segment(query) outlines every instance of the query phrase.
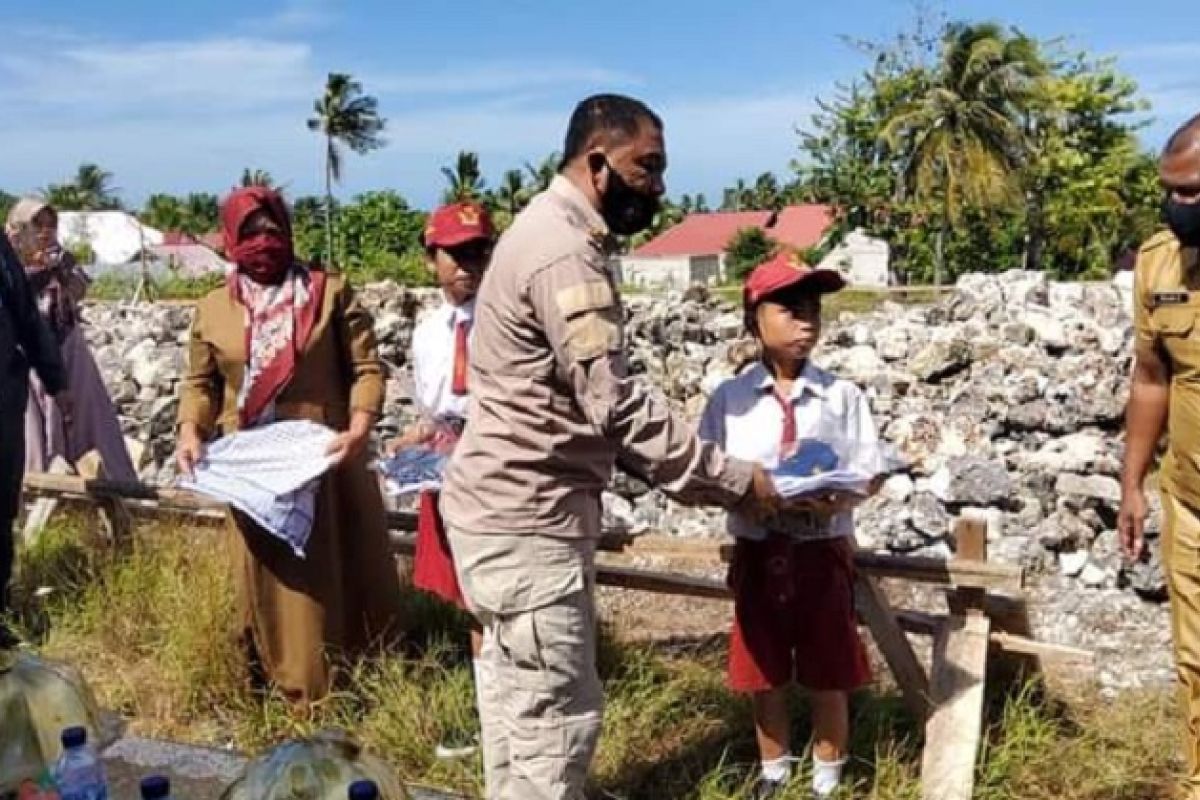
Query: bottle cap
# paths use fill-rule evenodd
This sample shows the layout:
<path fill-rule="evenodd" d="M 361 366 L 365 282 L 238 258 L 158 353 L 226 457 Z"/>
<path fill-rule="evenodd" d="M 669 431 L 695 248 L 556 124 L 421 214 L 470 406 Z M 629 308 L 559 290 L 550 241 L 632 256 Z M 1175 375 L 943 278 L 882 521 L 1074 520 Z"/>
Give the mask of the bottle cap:
<path fill-rule="evenodd" d="M 73 726 L 63 730 L 61 734 L 61 742 L 64 748 L 71 749 L 85 745 L 87 742 L 87 731 L 85 727 L 79 726 Z"/>
<path fill-rule="evenodd" d="M 142 800 L 161 800 L 170 796 L 170 782 L 166 777 L 157 775 L 145 777 L 140 783 L 140 789 Z"/>

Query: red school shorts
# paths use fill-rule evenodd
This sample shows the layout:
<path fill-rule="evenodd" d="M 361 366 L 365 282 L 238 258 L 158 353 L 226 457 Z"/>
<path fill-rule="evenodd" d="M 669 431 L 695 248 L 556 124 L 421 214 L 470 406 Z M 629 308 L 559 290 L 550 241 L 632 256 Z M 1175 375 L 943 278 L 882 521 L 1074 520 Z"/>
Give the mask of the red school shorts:
<path fill-rule="evenodd" d="M 855 571 L 852 544 L 844 538 L 802 541 L 774 533 L 762 541 L 738 540 L 729 570 L 729 584 L 735 598 L 735 618 L 729 647 L 728 684 L 733 691 L 755 693 L 786 686 L 793 681 L 813 691 L 852 691 L 871 680 L 869 661 L 857 628 L 854 600 Z"/>
<path fill-rule="evenodd" d="M 418 520 L 413 569 L 413 585 L 465 610 L 466 604 L 460 587 L 443 523 L 438 506 L 438 492 L 422 492 L 419 501 Z"/>

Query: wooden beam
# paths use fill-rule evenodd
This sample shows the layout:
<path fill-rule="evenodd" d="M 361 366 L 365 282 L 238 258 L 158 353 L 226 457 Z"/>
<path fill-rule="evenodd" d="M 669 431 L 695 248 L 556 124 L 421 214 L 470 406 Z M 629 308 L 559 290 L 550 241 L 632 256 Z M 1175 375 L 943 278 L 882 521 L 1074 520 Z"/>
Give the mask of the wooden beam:
<path fill-rule="evenodd" d="M 925 720 L 930 712 L 929 694 L 930 690 L 928 679 L 924 669 L 917 658 L 886 597 L 873 578 L 859 571 L 856 576 L 855 586 L 859 612 L 870 630 L 875 641 L 895 678 L 910 711 L 919 722 Z"/>
<path fill-rule="evenodd" d="M 934 708 L 926 724 L 926 736 L 921 777 L 923 800 L 970 800 L 973 791 L 975 762 L 982 734 L 982 718 L 990 626 L 988 618 L 981 614 L 951 617 L 936 636 L 931 683 L 931 698 Z"/>
<path fill-rule="evenodd" d="M 104 479 L 89 479 L 77 476 L 42 473 L 26 473 L 22 486 L 28 491 L 49 497 L 73 497 L 99 502 L 110 499 L 151 503 L 162 511 L 185 514 L 202 514 L 207 518 L 219 518 L 225 513 L 226 504 L 189 491 L 163 487 Z M 417 514 L 406 511 L 386 511 L 389 531 L 415 532 L 417 527 Z M 605 532 L 600 543 L 600 550 L 615 552 L 621 551 L 635 538 L 623 533 Z"/>
<path fill-rule="evenodd" d="M 958 559 L 942 559 L 860 551 L 854 556 L 857 569 L 877 578 L 894 578 L 935 585 L 960 586 L 970 588 L 1015 590 L 1024 587 L 1024 570 L 1018 566 L 1005 564 Z M 724 544 L 717 549 L 721 561 L 728 563 L 732 555 L 733 545 Z"/>

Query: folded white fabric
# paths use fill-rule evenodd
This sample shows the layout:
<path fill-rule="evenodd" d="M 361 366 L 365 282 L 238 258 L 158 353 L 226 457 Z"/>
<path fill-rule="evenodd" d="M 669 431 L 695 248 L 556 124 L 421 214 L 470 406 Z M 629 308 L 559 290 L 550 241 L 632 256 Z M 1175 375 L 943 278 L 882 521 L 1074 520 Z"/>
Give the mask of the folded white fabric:
<path fill-rule="evenodd" d="M 196 467 L 194 479 L 181 478 L 179 485 L 183 488 L 226 502 L 247 515 L 266 531 L 288 544 L 296 555 L 302 558 L 313 526 L 316 491 L 319 478 L 331 467 L 331 459 L 326 450 L 337 434 L 326 426 L 306 420 L 288 420 L 238 432 L 218 440 L 208 447 L 202 460 Z"/>

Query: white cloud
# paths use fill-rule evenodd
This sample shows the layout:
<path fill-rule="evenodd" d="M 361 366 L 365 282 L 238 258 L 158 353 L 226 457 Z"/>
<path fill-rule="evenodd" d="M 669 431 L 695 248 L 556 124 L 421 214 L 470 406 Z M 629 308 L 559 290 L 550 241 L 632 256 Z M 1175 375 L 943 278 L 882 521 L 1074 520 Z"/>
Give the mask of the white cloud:
<path fill-rule="evenodd" d="M 247 38 L 214 38 L 189 41 L 130 43 L 86 42 L 34 53 L 19 47 L 0 56 L 0 102 L 63 109 L 77 115 L 114 115 L 132 112 L 147 115 L 174 113 L 218 114 L 265 104 L 270 105 L 306 96 L 316 80 L 309 45 Z"/>
<path fill-rule="evenodd" d="M 93 161 L 112 171 L 128 202 L 139 204 L 150 191 L 225 191 L 246 166 L 266 169 L 297 193 L 319 192 L 321 148 L 304 123 L 324 78 L 311 46 L 302 40 L 216 34 L 196 39 L 127 42 L 93 38 L 68 31 L 24 28 L 0 54 L 0 102 L 14 111 L 0 128 L 0 188 L 25 191 L 67 177 L 81 161 Z M 497 181 L 501 172 L 559 149 L 573 102 L 593 90 L 641 87 L 642 77 L 604 66 L 530 60 L 520 63 L 462 63 L 452 68 L 407 73 L 350 65 L 349 69 L 380 102 L 389 146 L 365 158 L 348 157 L 343 194 L 384 187 L 397 189 L 421 204 L 435 202 L 442 186 L 438 167 L 451 161 L 460 148 L 479 152 L 489 178 Z M 665 119 L 672 165 L 668 178 L 672 193 L 706 191 L 712 196 L 732 179 L 770 169 L 784 174 L 796 147 L 794 128 L 813 107 L 810 93 L 763 89 L 758 94 L 669 97 L 652 103 Z M 285 11 L 331 10 L 331 3 L 292 3 Z"/>
<path fill-rule="evenodd" d="M 1148 43 L 1127 48 L 1118 52 L 1118 58 L 1123 61 L 1150 62 L 1185 62 L 1194 63 L 1200 56 L 1200 43 L 1193 41 L 1177 41 L 1171 42 Z"/>
<path fill-rule="evenodd" d="M 273 34 L 308 32 L 328 27 L 338 18 L 336 6 L 340 4 L 333 0 L 287 0 L 280 9 L 266 16 L 247 19 L 241 22 L 239 27 L 246 30 L 266 31 Z"/>

